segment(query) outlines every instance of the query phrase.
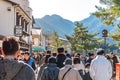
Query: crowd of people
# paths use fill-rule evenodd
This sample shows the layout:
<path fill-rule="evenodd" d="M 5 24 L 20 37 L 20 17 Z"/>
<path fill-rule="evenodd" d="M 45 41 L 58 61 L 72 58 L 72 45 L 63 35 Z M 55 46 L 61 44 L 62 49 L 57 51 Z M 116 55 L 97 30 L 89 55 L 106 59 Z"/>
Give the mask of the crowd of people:
<path fill-rule="evenodd" d="M 3 39 L 2 48 L 2 52 L 0 60 L 0 80 L 115 80 L 116 70 L 116 63 L 119 63 L 119 57 L 112 52 L 109 54 L 105 54 L 105 51 L 102 49 L 98 49 L 96 53 L 81 54 L 79 53 L 71 54 L 66 51 L 63 47 L 60 47 L 58 48 L 56 53 L 52 53 L 50 50 L 45 53 L 47 54 L 38 53 L 40 52 L 35 52 L 31 54 L 28 51 L 23 53 L 20 53 L 19 44 L 17 40 L 15 38 L 11 37 L 9 38 L 5 38 Z"/>

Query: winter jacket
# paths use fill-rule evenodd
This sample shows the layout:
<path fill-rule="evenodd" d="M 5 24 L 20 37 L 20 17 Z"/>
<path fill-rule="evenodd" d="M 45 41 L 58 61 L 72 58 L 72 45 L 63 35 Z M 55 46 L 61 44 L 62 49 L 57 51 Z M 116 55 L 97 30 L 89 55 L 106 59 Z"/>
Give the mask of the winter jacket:
<path fill-rule="evenodd" d="M 70 65 L 65 65 L 65 67 L 61 68 L 59 74 L 59 80 L 62 80 L 63 76 L 70 67 L 71 69 L 65 76 L 63 80 L 82 80 L 82 79 L 77 69 L 71 67 L 73 66 Z"/>
<path fill-rule="evenodd" d="M 26 64 L 22 62 L 19 62 L 15 60 L 11 59 L 2 59 L 4 60 L 0 60 L 0 80 L 35 80 L 35 75 L 33 69 Z"/>
<path fill-rule="evenodd" d="M 83 79 L 85 72 L 85 68 L 83 63 L 81 61 L 81 64 L 74 64 L 73 67 L 77 69 L 79 72 L 79 73 Z"/>
<path fill-rule="evenodd" d="M 65 60 L 67 57 L 63 54 L 58 54 L 57 59 L 56 57 L 57 61 L 57 67 L 61 68 L 64 67 L 64 64 L 63 64 Z"/>
<path fill-rule="evenodd" d="M 90 57 L 87 61 L 86 59 L 86 63 L 91 63 L 92 59 Z"/>
<path fill-rule="evenodd" d="M 59 69 L 56 64 L 55 64 L 52 63 L 48 64 L 48 66 L 44 68 L 44 69 L 41 76 L 41 80 L 58 80 Z"/>
<path fill-rule="evenodd" d="M 81 61 L 81 64 L 75 64 L 72 66 L 78 70 L 83 70 L 84 71 L 85 69 L 85 67 L 83 63 Z M 84 72 L 83 72 L 83 73 L 84 73 Z"/>
<path fill-rule="evenodd" d="M 112 75 L 112 67 L 110 61 L 107 60 L 104 56 L 100 55 L 99 55 L 94 59 L 92 60 L 90 68 L 90 75 L 93 80 L 110 80 L 110 79 Z"/>
<path fill-rule="evenodd" d="M 41 75 L 45 67 L 47 67 L 47 65 L 48 64 L 44 63 L 40 66 L 40 71 L 39 69 L 37 80 L 41 80 Z"/>
<path fill-rule="evenodd" d="M 31 57 L 27 60 L 24 59 L 23 61 L 29 65 L 35 70 L 36 68 L 35 64 L 35 60 Z"/>

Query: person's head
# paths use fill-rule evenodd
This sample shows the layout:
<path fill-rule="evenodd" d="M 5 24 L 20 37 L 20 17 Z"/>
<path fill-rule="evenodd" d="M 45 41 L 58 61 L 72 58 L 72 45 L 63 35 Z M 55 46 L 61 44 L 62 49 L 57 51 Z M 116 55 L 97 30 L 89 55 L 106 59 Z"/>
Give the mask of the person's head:
<path fill-rule="evenodd" d="M 99 49 L 98 51 L 97 49 L 97 55 L 105 55 L 105 51 L 103 49 Z"/>
<path fill-rule="evenodd" d="M 56 64 L 56 58 L 55 57 L 51 57 L 49 58 L 48 59 L 48 63 L 51 63 Z"/>
<path fill-rule="evenodd" d="M 65 51 L 66 55 L 68 52 L 66 49 Z"/>
<path fill-rule="evenodd" d="M 11 55 L 12 56 L 13 54 L 14 57 L 18 57 L 17 56 L 19 52 L 19 44 L 17 40 L 13 37 L 6 37 L 8 38 L 4 38 L 3 41 L 2 45 L 3 55 L 6 56 Z"/>
<path fill-rule="evenodd" d="M 80 57 L 81 56 L 80 53 L 76 53 L 74 57 Z"/>
<path fill-rule="evenodd" d="M 29 52 L 25 52 L 24 55 L 24 57 L 27 61 L 30 57 L 30 53 Z"/>
<path fill-rule="evenodd" d="M 64 54 L 64 48 L 63 47 L 59 47 L 57 50 L 59 54 Z"/>
<path fill-rule="evenodd" d="M 92 53 L 88 53 L 89 58 L 94 59 L 95 57 L 96 56 Z"/>
<path fill-rule="evenodd" d="M 66 56 L 69 58 L 71 58 L 71 54 L 67 53 Z"/>
<path fill-rule="evenodd" d="M 50 54 L 46 54 L 44 61 L 44 63 L 48 63 L 48 58 L 52 56 Z"/>
<path fill-rule="evenodd" d="M 36 59 L 38 57 L 38 53 L 36 52 L 32 53 L 35 55 L 33 55 Z"/>
<path fill-rule="evenodd" d="M 17 60 L 23 60 L 22 55 L 20 53 L 17 57 Z"/>
<path fill-rule="evenodd" d="M 24 59 L 24 52 L 21 53 L 22 59 Z"/>
<path fill-rule="evenodd" d="M 49 50 L 48 49 L 47 54 L 51 54 L 51 51 Z"/>
<path fill-rule="evenodd" d="M 56 57 L 57 55 L 57 53 L 52 53 L 52 56 Z"/>
<path fill-rule="evenodd" d="M 73 60 L 73 64 L 80 64 L 80 58 L 78 57 L 74 57 Z"/>
<path fill-rule="evenodd" d="M 72 65 L 72 59 L 68 58 L 67 58 L 64 63 L 66 65 Z"/>
<path fill-rule="evenodd" d="M 112 59 L 115 55 L 113 52 L 110 52 L 110 56 Z"/>
<path fill-rule="evenodd" d="M 86 66 L 84 67 L 89 69 L 90 67 L 90 63 L 86 63 L 85 65 Z"/>

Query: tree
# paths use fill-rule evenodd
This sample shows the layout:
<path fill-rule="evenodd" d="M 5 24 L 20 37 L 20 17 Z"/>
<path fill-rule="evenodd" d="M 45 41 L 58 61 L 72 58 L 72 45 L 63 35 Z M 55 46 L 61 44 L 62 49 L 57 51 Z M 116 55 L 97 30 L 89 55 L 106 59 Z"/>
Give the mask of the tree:
<path fill-rule="evenodd" d="M 52 36 L 51 40 L 52 38 L 51 42 L 52 40 L 51 44 L 54 48 L 54 51 L 56 51 L 58 47 L 62 46 L 63 44 L 62 45 L 63 41 L 59 39 L 59 36 L 57 32 L 53 32 Z"/>
<path fill-rule="evenodd" d="M 89 34 L 87 28 L 88 27 L 85 27 L 82 23 L 76 22 L 76 28 L 74 30 L 74 34 L 71 36 L 66 35 L 66 37 L 71 44 L 72 48 L 72 51 L 75 52 L 80 52 L 85 51 L 87 53 L 88 50 L 91 50 L 95 48 L 96 46 L 97 48 L 97 43 L 98 43 L 96 39 L 94 38 L 97 34 L 96 33 L 92 34 Z"/>
<path fill-rule="evenodd" d="M 120 0 L 100 0 L 100 3 L 106 5 L 106 7 L 102 8 L 104 7 L 100 7 L 96 6 L 96 8 L 99 10 L 97 11 L 94 13 L 93 12 L 94 15 L 102 20 L 104 24 L 111 25 L 112 23 L 112 25 L 116 24 L 114 23 L 116 20 L 117 19 L 120 17 Z"/>
<path fill-rule="evenodd" d="M 116 23 L 116 19 L 117 21 L 120 17 L 120 0 L 100 0 L 100 3 L 106 5 L 106 7 L 102 8 L 104 7 L 100 7 L 96 6 L 96 8 L 99 10 L 97 11 L 94 13 L 93 12 L 94 15 L 102 20 L 104 24 L 109 25 L 110 25 L 114 26 Z M 120 22 L 118 23 L 117 24 L 117 25 L 119 29 L 116 33 L 111 34 L 110 37 L 111 37 L 116 40 L 119 41 L 120 41 L 119 36 L 120 38 Z"/>

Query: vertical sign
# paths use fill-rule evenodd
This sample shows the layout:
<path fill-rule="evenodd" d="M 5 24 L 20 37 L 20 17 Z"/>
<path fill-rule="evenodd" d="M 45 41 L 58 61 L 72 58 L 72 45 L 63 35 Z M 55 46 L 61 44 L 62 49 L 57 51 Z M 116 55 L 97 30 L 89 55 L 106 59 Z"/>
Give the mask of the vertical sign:
<path fill-rule="evenodd" d="M 19 37 L 22 36 L 22 26 L 16 26 L 15 31 L 15 36 Z"/>
<path fill-rule="evenodd" d="M 120 63 L 117 63 L 116 66 L 116 80 L 120 80 Z"/>

